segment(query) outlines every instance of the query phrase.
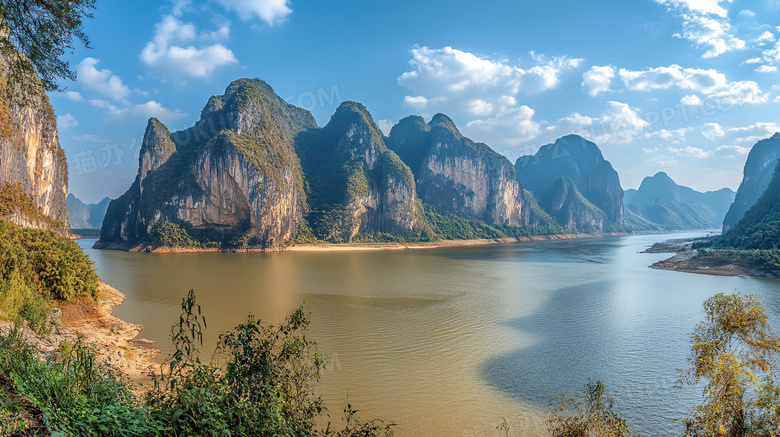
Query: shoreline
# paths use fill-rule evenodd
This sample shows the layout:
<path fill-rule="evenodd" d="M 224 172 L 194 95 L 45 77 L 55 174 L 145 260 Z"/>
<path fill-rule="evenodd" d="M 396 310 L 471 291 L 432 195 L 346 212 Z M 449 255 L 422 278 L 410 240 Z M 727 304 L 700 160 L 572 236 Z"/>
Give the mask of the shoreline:
<path fill-rule="evenodd" d="M 528 241 L 540 241 L 606 237 L 611 236 L 622 236 L 640 234 L 664 233 L 668 231 L 649 231 L 636 233 L 622 232 L 575 233 L 539 235 L 518 237 L 505 237 L 482 239 L 467 239 L 443 240 L 427 242 L 393 242 L 383 243 L 379 242 L 361 243 L 329 243 L 295 244 L 270 248 L 257 248 L 235 249 L 184 247 L 170 247 L 164 246 L 152 248 L 149 244 L 143 242 L 135 245 L 118 244 L 114 243 L 107 244 L 96 242 L 92 248 L 103 250 L 115 250 L 142 253 L 243 253 L 270 252 L 331 252 L 428 249 L 450 247 L 480 246 L 494 244 L 504 244 Z"/>
<path fill-rule="evenodd" d="M 158 373 L 160 363 L 159 359 L 160 351 L 153 347 L 154 342 L 138 337 L 144 327 L 120 319 L 113 315 L 113 310 L 124 302 L 126 296 L 115 288 L 99 280 L 97 300 L 81 298 L 74 302 L 56 304 L 55 309 L 49 320 L 51 324 L 51 333 L 44 335 L 37 334 L 25 324 L 19 327 L 26 341 L 37 348 L 40 353 L 49 356 L 58 353 L 59 346 L 65 342 L 73 342 L 80 338 L 93 349 L 98 363 L 108 363 L 138 383 Z M 0 332 L 6 333 L 13 328 L 13 322 L 0 320 Z"/>
<path fill-rule="evenodd" d="M 668 240 L 655 243 L 649 248 L 642 253 L 675 253 L 669 258 L 653 263 L 649 267 L 653 269 L 698 274 L 717 276 L 743 276 L 776 278 L 780 277 L 778 273 L 730 263 L 718 265 L 709 264 L 696 259 L 697 251 L 692 248 L 693 239 L 680 239 L 676 240 Z"/>

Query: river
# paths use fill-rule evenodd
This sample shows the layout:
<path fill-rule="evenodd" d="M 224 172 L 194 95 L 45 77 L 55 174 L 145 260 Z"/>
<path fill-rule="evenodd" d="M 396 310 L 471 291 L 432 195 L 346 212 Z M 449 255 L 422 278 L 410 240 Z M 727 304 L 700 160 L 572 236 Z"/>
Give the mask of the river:
<path fill-rule="evenodd" d="M 698 390 L 674 388 L 677 369 L 686 367 L 690 333 L 703 318 L 702 302 L 717 293 L 737 290 L 761 295 L 772 313 L 772 325 L 780 331 L 780 280 L 760 278 L 711 276 L 649 269 L 649 265 L 670 255 L 638 253 L 657 241 L 705 234 L 687 232 L 400 251 L 146 254 L 90 249 L 95 240 L 78 240 L 96 265 L 100 278 L 125 293 L 128 300 L 114 312 L 119 318 L 145 326 L 142 336 L 154 341 L 167 354 L 171 326 L 178 318 L 181 300 L 192 287 L 209 325 L 204 347 L 209 358 L 218 334 L 243 321 L 249 313 L 274 324 L 303 302 L 312 319 L 309 335 L 331 359 L 319 388 L 334 419 L 348 402 L 365 418 L 377 417 L 398 423 L 398 436 L 464 436 L 505 435 L 495 428 L 505 419 L 512 435 L 545 436 L 545 414 L 552 398 L 561 393 L 575 394 L 589 380 L 601 379 L 616 402 L 616 409 L 644 435 L 682 435 L 682 424 L 669 421 L 684 417 L 688 407 L 698 402 Z"/>

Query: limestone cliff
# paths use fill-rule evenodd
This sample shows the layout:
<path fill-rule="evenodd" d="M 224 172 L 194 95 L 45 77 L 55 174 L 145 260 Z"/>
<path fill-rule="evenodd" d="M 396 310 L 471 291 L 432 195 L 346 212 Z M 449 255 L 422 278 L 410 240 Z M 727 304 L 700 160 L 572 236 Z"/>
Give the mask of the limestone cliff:
<path fill-rule="evenodd" d="M 776 133 L 771 137 L 757 142 L 750 150 L 744 167 L 743 178 L 737 191 L 736 196 L 723 221 L 723 232 L 727 231 L 736 224 L 751 207 L 757 202 L 769 185 L 774 173 L 775 168 L 780 158 L 780 133 Z"/>
<path fill-rule="evenodd" d="M 483 143 L 474 142 L 461 134 L 451 119 L 442 114 L 436 114 L 428 124 L 420 116 L 411 116 L 403 119 L 393 127 L 388 138 L 388 146 L 414 171 L 418 194 L 422 201 L 432 206 L 441 212 L 450 213 L 462 218 L 480 220 L 492 225 L 502 225 L 515 226 L 544 224 L 546 215 L 535 207 L 535 203 L 522 188 L 512 163 Z"/>
<path fill-rule="evenodd" d="M 574 219 L 581 217 L 585 222 L 572 224 L 580 230 L 596 229 L 613 230 L 623 227 L 623 193 L 617 173 L 595 144 L 576 135 L 569 135 L 559 139 L 553 143 L 541 147 L 536 154 L 520 157 L 516 162 L 515 167 L 521 183 L 541 199 L 549 199 L 556 198 L 553 192 L 556 182 L 565 175 L 574 185 L 583 198 L 594 207 L 604 213 L 603 226 L 597 223 L 593 212 L 583 210 L 570 216 Z M 584 206 L 577 196 L 567 196 L 577 202 L 569 208 L 573 210 Z M 542 201 L 541 206 L 549 211 L 551 205 Z M 567 222 L 558 222 L 563 226 L 572 226 Z"/>
<path fill-rule="evenodd" d="M 68 228 L 66 201 L 68 181 L 68 171 L 65 155 L 59 143 L 55 115 L 43 88 L 37 81 L 30 84 L 31 89 L 24 91 L 17 85 L 10 85 L 8 81 L 8 64 L 6 59 L 0 56 L 0 149 L 0 190 L 8 204 L 0 205 L 2 217 L 22 226 L 48 229 L 66 233 Z"/>
<path fill-rule="evenodd" d="M 606 214 L 600 209 L 587 200 L 578 190 L 573 180 L 567 176 L 562 176 L 554 182 L 552 187 L 547 193 L 542 203 L 566 232 L 599 232 L 603 231 L 606 218 Z"/>
<path fill-rule="evenodd" d="M 400 236 L 411 236 L 422 227 L 421 212 L 416 198 L 414 178 L 409 168 L 385 144 L 378 127 L 364 106 L 354 102 L 343 102 L 324 128 L 300 134 L 296 142 L 296 147 L 302 162 L 308 186 L 311 210 L 309 221 L 316 235 L 322 239 L 337 241 L 341 240 L 350 241 L 359 233 L 385 233 Z"/>
<path fill-rule="evenodd" d="M 208 102 L 195 126 L 172 134 L 156 119 L 149 120 L 139 157 L 139 174 L 127 192 L 108 207 L 97 247 L 129 247 L 148 240 L 158 222 L 177 223 L 202 244 L 221 246 L 231 241 L 252 241 L 256 244 L 272 246 L 294 237 L 306 205 L 300 165 L 293 149 L 294 133 L 315 126 L 315 121 L 308 111 L 289 105 L 276 95 L 266 83 L 257 79 L 240 79 L 230 84 L 222 96 L 213 96 Z"/>

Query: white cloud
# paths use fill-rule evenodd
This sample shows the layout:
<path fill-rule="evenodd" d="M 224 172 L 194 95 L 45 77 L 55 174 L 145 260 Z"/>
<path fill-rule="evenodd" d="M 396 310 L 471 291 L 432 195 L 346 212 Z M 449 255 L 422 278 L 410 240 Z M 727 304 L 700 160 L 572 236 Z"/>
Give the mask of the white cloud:
<path fill-rule="evenodd" d="M 713 14 L 722 17 L 727 17 L 727 10 L 719 4 L 726 2 L 730 4 L 731 0 L 656 0 L 658 3 L 669 6 L 674 6 L 687 9 L 693 12 L 704 14 Z"/>
<path fill-rule="evenodd" d="M 131 90 L 125 86 L 120 78 L 107 69 L 99 70 L 95 67 L 100 61 L 91 57 L 86 57 L 75 68 L 77 74 L 78 82 L 86 88 L 93 90 L 110 98 L 116 101 L 123 101 L 131 94 Z M 79 93 L 68 94 L 69 98 L 76 100 L 74 96 Z"/>
<path fill-rule="evenodd" d="M 226 9 L 236 11 L 242 20 L 248 20 L 256 16 L 272 26 L 279 23 L 283 22 L 292 11 L 289 6 L 290 0 L 219 0 L 219 3 Z"/>
<path fill-rule="evenodd" d="M 757 58 L 750 58 L 743 62 L 746 64 L 753 64 L 760 63 L 762 60 L 762 58 L 755 57 Z"/>
<path fill-rule="evenodd" d="M 144 119 L 155 117 L 164 123 L 177 120 L 186 117 L 188 114 L 182 112 L 178 109 L 171 110 L 166 108 L 161 104 L 152 100 L 144 103 L 133 106 L 127 110 L 129 115 L 133 117 Z"/>
<path fill-rule="evenodd" d="M 774 42 L 776 39 L 775 35 L 771 32 L 770 31 L 766 31 L 756 38 L 756 41 L 761 42 Z"/>
<path fill-rule="evenodd" d="M 615 76 L 615 69 L 611 66 L 593 66 L 583 74 L 583 81 L 581 85 L 586 88 L 589 95 L 596 96 L 601 93 L 611 91 L 610 87 L 612 80 Z"/>
<path fill-rule="evenodd" d="M 705 151 L 700 148 L 688 146 L 683 147 L 679 148 L 668 147 L 667 150 L 671 153 L 678 156 L 689 157 L 700 159 L 705 158 L 712 156 L 713 152 L 711 151 Z"/>
<path fill-rule="evenodd" d="M 78 126 L 78 123 L 73 116 L 69 113 L 61 116 L 57 116 L 57 127 L 63 129 L 69 129 L 67 128 Z"/>
<path fill-rule="evenodd" d="M 780 126 L 773 122 L 758 122 L 749 126 L 729 128 L 726 132 L 730 143 L 741 143 L 751 146 L 760 140 L 771 137 L 775 133 L 780 132 Z"/>
<path fill-rule="evenodd" d="M 750 10 L 744 9 L 746 10 L 741 10 L 739 11 L 739 15 L 745 17 L 752 18 L 756 16 L 756 13 Z"/>
<path fill-rule="evenodd" d="M 377 121 L 377 124 L 380 129 L 385 136 L 389 135 L 390 131 L 394 125 L 393 121 L 388 119 L 381 119 Z"/>
<path fill-rule="evenodd" d="M 550 58 L 531 52 L 531 62 L 523 66 L 512 64 L 505 60 L 481 56 L 449 47 L 434 49 L 426 47 L 415 47 L 411 51 L 410 69 L 398 77 L 398 83 L 409 90 L 410 94 L 404 97 L 404 103 L 427 118 L 438 112 L 446 113 L 459 123 L 464 124 L 464 133 L 495 144 L 516 145 L 539 134 L 540 126 L 533 118 L 534 110 L 528 106 L 518 103 L 519 97 L 544 92 L 558 87 L 564 73 L 579 67 L 583 60 L 564 56 Z"/>
<path fill-rule="evenodd" d="M 692 15 L 683 15 L 683 28 L 682 37 L 694 42 L 699 46 L 708 47 L 708 50 L 701 56 L 704 58 L 711 58 L 716 57 L 733 50 L 743 49 L 745 46 L 745 41 L 731 34 L 731 25 L 726 21 L 702 16 Z"/>
<path fill-rule="evenodd" d="M 534 110 L 525 105 L 523 105 L 505 111 L 491 118 L 474 120 L 467 123 L 466 126 L 469 130 L 476 132 L 489 133 L 497 137 L 496 140 L 500 145 L 518 145 L 539 135 L 540 131 L 540 127 L 538 123 L 533 120 Z"/>
<path fill-rule="evenodd" d="M 733 104 L 757 104 L 766 103 L 769 99 L 769 93 L 763 93 L 757 83 L 753 81 L 738 81 L 729 83 L 727 88 L 721 91 L 708 95 L 713 99 L 728 99 Z"/>
<path fill-rule="evenodd" d="M 417 47 L 412 49 L 411 70 L 404 73 L 398 78 L 398 83 L 420 95 L 439 96 L 470 95 L 469 102 L 477 98 L 511 96 L 521 93 L 532 94 L 555 88 L 560 82 L 560 76 L 563 72 L 578 67 L 582 60 L 566 57 L 557 57 L 550 59 L 533 55 L 536 65 L 527 69 L 510 65 L 503 61 L 480 57 L 471 53 L 447 47 L 439 49 L 431 49 L 427 47 Z"/>
<path fill-rule="evenodd" d="M 722 128 L 718 123 L 704 123 L 701 128 L 701 134 L 706 138 L 713 140 L 718 137 L 722 137 L 726 135 Z"/>
<path fill-rule="evenodd" d="M 132 105 L 130 104 L 120 107 L 113 104 L 105 100 L 93 99 L 87 102 L 92 106 L 106 110 L 106 118 L 112 120 L 129 118 L 140 119 L 147 119 L 151 117 L 155 117 L 159 119 L 164 123 L 174 121 L 186 117 L 188 114 L 182 112 L 178 109 L 168 109 L 158 102 L 151 100 L 144 103 Z"/>
<path fill-rule="evenodd" d="M 685 105 L 692 106 L 697 106 L 701 104 L 701 99 L 696 95 L 686 95 L 681 98 L 680 102 Z"/>
<path fill-rule="evenodd" d="M 646 132 L 650 126 L 639 113 L 638 109 L 622 102 L 608 101 L 606 110 L 596 117 L 587 116 L 575 112 L 566 117 L 559 119 L 556 125 L 546 128 L 550 136 L 557 137 L 572 133 L 578 134 L 600 145 L 611 143 L 627 144 L 639 137 L 646 136 Z"/>
<path fill-rule="evenodd" d="M 199 33 L 193 23 L 185 23 L 172 15 L 166 15 L 155 27 L 155 34 L 152 40 L 147 43 L 139 57 L 147 66 L 158 69 L 169 75 L 176 77 L 183 75 L 201 78 L 211 75 L 214 70 L 222 66 L 238 63 L 233 52 L 221 44 L 205 44 L 195 45 L 191 43 L 210 42 L 226 38 L 229 33 L 229 23 L 222 26 L 215 32 Z"/>
<path fill-rule="evenodd" d="M 767 102 L 769 98 L 768 93 L 763 93 L 757 83 L 753 81 L 739 81 L 729 82 L 724 74 L 713 69 L 685 68 L 675 65 L 667 67 L 656 67 L 637 71 L 620 68 L 618 74 L 626 89 L 634 91 L 648 91 L 675 88 L 685 91 L 691 91 L 705 95 L 712 99 L 730 99 L 735 104 L 754 104 Z M 701 103 L 701 99 L 694 95 L 687 95 L 680 99 L 682 103 L 691 105 Z"/>
<path fill-rule="evenodd" d="M 717 152 L 731 153 L 726 156 L 729 158 L 735 158 L 741 156 L 747 155 L 750 151 L 752 147 L 744 147 L 736 145 L 723 145 L 716 148 Z"/>
<path fill-rule="evenodd" d="M 663 66 L 641 70 L 629 70 L 621 67 L 618 74 L 625 87 L 634 91 L 647 91 L 677 87 L 682 90 L 707 93 L 727 87 L 728 82 L 725 75 L 713 69 L 686 68 L 675 64 L 667 67 Z"/>
<path fill-rule="evenodd" d="M 764 73 L 775 72 L 777 71 L 777 67 L 775 66 L 766 65 L 762 65 L 756 69 L 756 71 Z"/>
<path fill-rule="evenodd" d="M 644 135 L 645 138 L 659 138 L 667 143 L 678 144 L 685 142 L 687 133 L 694 129 L 689 127 L 690 128 L 668 129 L 662 129 L 651 132 L 649 132 Z"/>
<path fill-rule="evenodd" d="M 65 97 L 73 101 L 79 102 L 83 102 L 85 100 L 79 92 L 71 91 L 66 91 L 63 93 Z"/>

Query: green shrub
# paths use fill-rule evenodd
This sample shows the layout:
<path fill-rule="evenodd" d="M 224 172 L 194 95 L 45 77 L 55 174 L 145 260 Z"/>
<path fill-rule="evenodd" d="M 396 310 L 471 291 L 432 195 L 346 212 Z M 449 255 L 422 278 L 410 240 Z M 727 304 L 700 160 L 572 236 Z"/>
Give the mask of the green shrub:
<path fill-rule="evenodd" d="M 35 329 L 40 328 L 49 313 L 52 300 L 65 301 L 72 301 L 83 296 L 96 298 L 98 280 L 93 264 L 74 241 L 49 231 L 22 228 L 0 218 L 0 310 L 5 318 L 18 321 L 28 320 Z"/>

